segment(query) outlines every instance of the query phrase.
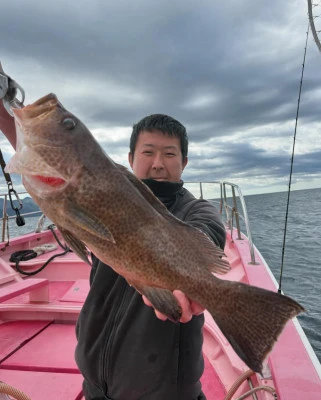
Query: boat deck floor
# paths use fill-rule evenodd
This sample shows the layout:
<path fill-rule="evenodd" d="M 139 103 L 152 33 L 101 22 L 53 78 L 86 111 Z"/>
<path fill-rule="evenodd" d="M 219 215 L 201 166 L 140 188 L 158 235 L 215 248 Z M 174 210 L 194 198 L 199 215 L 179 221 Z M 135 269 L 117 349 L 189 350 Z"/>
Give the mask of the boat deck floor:
<path fill-rule="evenodd" d="M 0 380 L 23 391 L 33 400 L 78 400 L 82 399 L 82 378 L 74 359 L 74 352 L 76 344 L 75 323 L 61 323 L 50 320 L 20 320 L 16 321 L 6 321 L 1 324 L 0 337 Z M 84 302 L 89 289 L 88 279 L 79 279 L 75 281 L 49 281 L 49 305 L 63 305 L 61 304 L 78 305 Z M 220 400 L 224 398 L 226 392 L 224 387 L 209 361 L 205 355 L 205 371 L 202 377 L 203 390 L 209 400 Z M 30 297 L 28 293 L 24 293 L 1 303 L 3 305 L 9 304 L 26 305 L 30 304 Z"/>
<path fill-rule="evenodd" d="M 0 359 L 0 380 L 23 391 L 33 400 L 38 400 L 46 398 L 46 400 L 78 400 L 82 398 L 82 377 L 74 360 L 74 350 L 76 342 L 74 324 L 57 324 L 51 321 L 8 321 L 1 324 L 0 339 L 1 346 Z"/>

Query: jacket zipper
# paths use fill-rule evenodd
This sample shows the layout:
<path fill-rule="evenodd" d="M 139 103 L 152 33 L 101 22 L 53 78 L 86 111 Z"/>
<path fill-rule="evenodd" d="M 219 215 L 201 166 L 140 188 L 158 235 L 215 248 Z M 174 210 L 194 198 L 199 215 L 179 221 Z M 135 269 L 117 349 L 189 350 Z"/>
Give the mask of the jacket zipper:
<path fill-rule="evenodd" d="M 103 385 L 104 389 L 104 393 L 108 398 L 108 386 L 110 386 L 110 381 L 109 374 L 110 376 L 109 370 L 110 371 L 109 365 L 110 365 L 111 352 L 116 331 L 117 331 L 118 323 L 122 314 L 125 296 L 129 286 L 125 283 L 121 289 L 120 288 L 119 297 L 122 299 L 118 303 L 118 308 L 114 307 L 112 322 L 112 326 L 106 344 L 102 353 L 101 364 L 102 362 L 102 369 L 101 367 L 102 372 L 101 381 Z"/>

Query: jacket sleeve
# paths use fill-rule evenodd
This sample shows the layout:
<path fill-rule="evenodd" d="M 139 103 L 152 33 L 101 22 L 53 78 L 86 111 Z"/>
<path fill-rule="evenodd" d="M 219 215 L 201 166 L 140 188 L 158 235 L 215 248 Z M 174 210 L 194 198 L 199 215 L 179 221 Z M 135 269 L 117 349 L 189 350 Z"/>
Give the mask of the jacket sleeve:
<path fill-rule="evenodd" d="M 205 200 L 195 199 L 197 200 L 192 201 L 187 211 L 184 216 L 183 220 L 184 222 L 197 228 L 204 232 L 216 245 L 224 249 L 225 245 L 226 237 L 226 232 L 223 224 L 221 218 L 220 214 L 214 205 L 209 202 Z"/>

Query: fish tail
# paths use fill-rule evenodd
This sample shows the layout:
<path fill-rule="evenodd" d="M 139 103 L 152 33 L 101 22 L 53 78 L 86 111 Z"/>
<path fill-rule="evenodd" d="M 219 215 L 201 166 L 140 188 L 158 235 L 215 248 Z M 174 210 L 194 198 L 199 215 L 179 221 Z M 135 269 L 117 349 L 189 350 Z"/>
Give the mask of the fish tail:
<path fill-rule="evenodd" d="M 281 333 L 287 321 L 305 310 L 302 306 L 290 298 L 281 294 L 245 284 L 237 282 L 224 281 L 213 277 L 216 281 L 214 286 L 212 280 L 211 290 L 211 300 L 208 307 L 206 307 L 233 348 L 238 355 L 253 371 L 261 373 L 263 361 L 272 348 L 278 337 Z"/>

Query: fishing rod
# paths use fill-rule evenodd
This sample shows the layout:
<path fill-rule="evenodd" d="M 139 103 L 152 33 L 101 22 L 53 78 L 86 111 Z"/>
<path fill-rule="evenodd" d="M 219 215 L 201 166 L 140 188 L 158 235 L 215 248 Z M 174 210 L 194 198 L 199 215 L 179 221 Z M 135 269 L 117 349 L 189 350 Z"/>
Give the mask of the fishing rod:
<path fill-rule="evenodd" d="M 315 25 L 314 20 L 319 17 L 321 17 L 321 15 L 315 15 L 314 17 L 313 11 L 316 7 L 320 5 L 320 2 L 315 4 L 311 2 L 313 1 L 312 0 L 308 0 L 308 11 L 309 21 L 313 37 L 315 42 L 317 46 L 321 53 L 321 46 L 320 39 L 318 36 L 318 35 L 321 31 L 321 30 L 318 30 L 317 32 Z"/>
<path fill-rule="evenodd" d="M 290 169 L 288 189 L 287 198 L 286 212 L 285 217 L 285 223 L 283 240 L 282 251 L 281 265 L 280 272 L 279 285 L 278 292 L 281 293 L 284 264 L 285 247 L 286 239 L 287 227 L 290 198 L 292 178 L 293 171 L 293 167 L 295 148 L 297 129 L 299 114 L 301 96 L 303 80 L 305 64 L 306 57 L 307 47 L 310 25 L 308 24 L 306 35 L 306 39 L 304 53 L 300 82 L 298 99 L 296 115 L 295 126 L 293 140 L 292 152 Z"/>

